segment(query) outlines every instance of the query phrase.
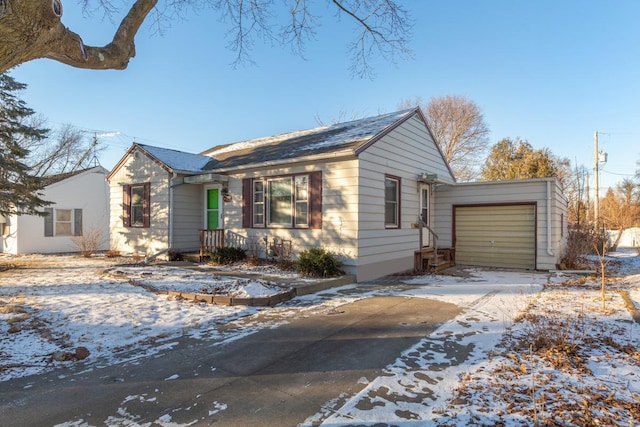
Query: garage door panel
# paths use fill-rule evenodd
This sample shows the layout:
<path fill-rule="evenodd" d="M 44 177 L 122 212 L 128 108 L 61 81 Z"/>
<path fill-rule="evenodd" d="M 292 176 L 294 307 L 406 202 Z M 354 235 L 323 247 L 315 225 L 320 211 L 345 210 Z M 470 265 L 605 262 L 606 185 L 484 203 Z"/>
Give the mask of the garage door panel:
<path fill-rule="evenodd" d="M 460 264 L 535 269 L 535 205 L 500 205 L 493 206 L 456 207 L 455 213 L 456 255 L 456 262 Z"/>

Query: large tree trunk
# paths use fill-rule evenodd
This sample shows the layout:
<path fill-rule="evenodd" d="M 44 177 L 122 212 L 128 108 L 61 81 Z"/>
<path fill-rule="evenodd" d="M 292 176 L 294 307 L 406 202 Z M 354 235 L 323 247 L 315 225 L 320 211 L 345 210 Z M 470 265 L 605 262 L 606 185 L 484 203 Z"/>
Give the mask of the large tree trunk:
<path fill-rule="evenodd" d="M 49 58 L 78 68 L 97 69 L 125 69 L 130 59 L 135 56 L 134 36 L 149 12 L 156 4 L 158 0 L 137 0 L 122 21 L 111 42 L 103 47 L 85 46 L 80 36 L 67 28 L 61 23 L 62 9 L 61 0 L 0 0 L 0 73 L 20 64 L 39 58 Z"/>

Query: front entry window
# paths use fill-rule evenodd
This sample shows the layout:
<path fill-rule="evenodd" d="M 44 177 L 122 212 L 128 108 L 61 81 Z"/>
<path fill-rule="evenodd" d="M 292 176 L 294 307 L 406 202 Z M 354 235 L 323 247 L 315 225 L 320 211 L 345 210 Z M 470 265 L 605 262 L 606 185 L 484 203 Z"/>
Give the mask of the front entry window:
<path fill-rule="evenodd" d="M 420 209 L 421 220 L 427 225 L 429 225 L 429 192 L 428 188 L 423 188 L 421 192 L 421 211 Z"/>

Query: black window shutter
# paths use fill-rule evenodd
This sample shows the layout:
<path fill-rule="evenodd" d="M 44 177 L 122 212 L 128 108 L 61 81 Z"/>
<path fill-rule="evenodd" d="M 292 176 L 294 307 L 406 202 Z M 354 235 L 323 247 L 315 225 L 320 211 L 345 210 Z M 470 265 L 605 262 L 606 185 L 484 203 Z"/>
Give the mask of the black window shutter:
<path fill-rule="evenodd" d="M 252 189 L 252 179 L 243 179 L 242 184 L 242 228 L 252 228 L 252 202 L 253 198 Z"/>
<path fill-rule="evenodd" d="M 131 227 L 131 216 L 130 218 L 131 210 L 131 186 L 126 184 L 123 187 L 123 227 Z"/>
<path fill-rule="evenodd" d="M 315 171 L 309 174 L 309 188 L 310 192 L 309 203 L 309 227 L 313 229 L 322 229 L 322 171 Z"/>
<path fill-rule="evenodd" d="M 82 209 L 74 209 L 74 236 L 82 236 L 83 234 Z"/>
<path fill-rule="evenodd" d="M 49 237 L 53 236 L 54 228 L 53 219 L 54 221 L 53 214 L 53 209 L 51 208 L 45 208 L 44 211 L 46 214 L 44 218 L 44 235 L 45 237 Z"/>
<path fill-rule="evenodd" d="M 150 227 L 150 218 L 151 214 L 150 203 L 150 183 L 145 183 L 143 190 L 143 227 L 147 228 Z"/>

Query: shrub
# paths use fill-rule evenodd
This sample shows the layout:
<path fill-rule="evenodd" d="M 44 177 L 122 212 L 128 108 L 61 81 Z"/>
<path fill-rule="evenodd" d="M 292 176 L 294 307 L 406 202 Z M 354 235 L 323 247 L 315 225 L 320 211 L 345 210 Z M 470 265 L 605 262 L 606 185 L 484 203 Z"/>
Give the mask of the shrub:
<path fill-rule="evenodd" d="M 243 260 L 246 258 L 246 252 L 243 248 L 227 246 L 229 247 L 222 247 L 217 249 L 211 254 L 210 258 L 212 262 L 219 264 L 229 264 Z"/>
<path fill-rule="evenodd" d="M 73 236 L 72 240 L 74 244 L 79 250 L 83 257 L 90 257 L 95 254 L 106 240 L 102 233 L 100 229 L 96 227 L 91 227 L 85 230 L 81 236 Z"/>
<path fill-rule="evenodd" d="M 592 255 L 596 254 L 595 248 L 602 248 L 607 241 L 607 237 L 603 231 L 591 225 L 584 225 L 577 227 L 570 227 L 568 234 L 566 246 L 561 261 L 565 268 L 572 269 L 581 268 L 582 257 L 586 255 Z"/>
<path fill-rule="evenodd" d="M 336 255 L 321 248 L 311 248 L 300 253 L 296 264 L 296 269 L 302 274 L 307 276 L 326 277 L 338 276 L 344 274 L 341 269 L 342 263 L 337 259 Z"/>

